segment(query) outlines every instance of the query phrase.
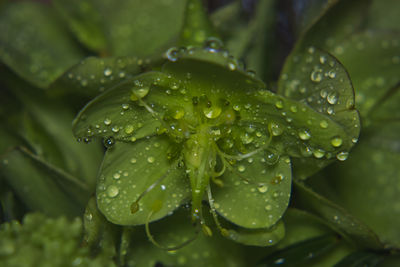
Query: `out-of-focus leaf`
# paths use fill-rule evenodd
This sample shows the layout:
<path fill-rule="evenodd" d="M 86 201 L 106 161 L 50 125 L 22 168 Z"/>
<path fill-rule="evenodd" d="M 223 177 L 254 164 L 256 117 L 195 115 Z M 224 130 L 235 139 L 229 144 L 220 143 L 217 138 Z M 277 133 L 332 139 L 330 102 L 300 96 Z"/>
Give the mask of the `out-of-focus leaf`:
<path fill-rule="evenodd" d="M 149 242 L 143 231 L 133 234 L 133 240 L 131 250 L 128 251 L 129 258 L 127 262 L 129 266 L 154 266 L 157 262 L 161 263 L 165 266 L 211 266 L 244 267 L 248 265 L 252 260 L 245 261 L 246 252 L 243 247 L 220 236 L 217 232 L 212 237 L 208 237 L 200 233 L 194 241 L 183 247 L 177 250 L 169 252 L 156 247 Z M 175 213 L 171 216 L 150 225 L 151 233 L 154 239 L 161 245 L 167 247 L 172 247 L 180 245 L 196 236 L 195 229 L 189 222 L 188 211 L 183 210 Z"/>
<path fill-rule="evenodd" d="M 68 35 L 52 12 L 48 7 L 32 2 L 12 2 L 7 7 L 2 9 L 0 13 L 0 52 L 0 59 L 15 72 L 22 77 L 38 87 L 45 88 L 67 69 L 78 62 L 83 57 L 82 53 Z"/>
<path fill-rule="evenodd" d="M 295 196 L 294 202 L 298 208 L 304 209 L 321 217 L 329 223 L 332 228 L 350 238 L 354 242 L 362 247 L 377 249 L 382 249 L 382 245 L 375 234 L 365 225 L 352 216 L 345 210 L 339 206 L 313 191 L 300 182 L 295 182 L 295 193 L 292 195 Z"/>
<path fill-rule="evenodd" d="M 283 215 L 288 205 L 291 191 L 291 166 L 289 157 L 280 157 L 275 164 L 269 165 L 264 159 L 268 156 L 262 151 L 249 158 L 238 161 L 232 169 L 226 170 L 220 179 L 224 184 L 222 187 L 214 186 L 213 191 L 213 195 L 217 212 L 226 219 L 242 227 L 254 229 L 255 228 L 268 228 L 273 226 Z"/>
<path fill-rule="evenodd" d="M 246 40 L 249 42 L 245 53 L 240 56 L 245 58 L 249 70 L 254 70 L 258 76 L 264 80 L 270 80 L 272 77 L 273 67 L 277 67 L 272 63 L 278 46 L 274 35 L 274 31 L 276 26 L 276 9 L 277 1 L 273 0 L 266 0 L 257 2 L 256 14 L 253 20 L 249 26 L 252 36 Z"/>
<path fill-rule="evenodd" d="M 98 254 L 100 253 L 111 258 L 116 255 L 116 247 L 118 234 L 118 230 L 116 225 L 114 225 L 107 221 L 97 208 L 96 200 L 93 196 L 89 201 L 86 207 L 83 219 L 84 227 L 84 239 L 85 245 L 89 246 L 93 254 Z"/>
<path fill-rule="evenodd" d="M 74 216 L 81 214 L 84 204 L 88 198 L 88 190 L 85 185 L 75 178 L 70 176 L 64 172 L 44 162 L 27 150 L 23 148 L 17 148 L 3 156 L 0 170 L 2 175 L 13 189 L 26 206 L 32 210 L 41 211 L 50 216 L 57 216 L 61 215 Z"/>
<path fill-rule="evenodd" d="M 206 39 L 213 38 L 217 38 L 218 36 L 211 22 L 208 18 L 205 8 L 202 1 L 196 0 L 186 0 L 187 4 L 186 4 L 184 21 L 180 36 L 179 45 L 186 46 L 203 46 Z"/>
<path fill-rule="evenodd" d="M 100 13 L 95 8 L 93 4 L 97 0 L 55 0 L 53 3 L 56 9 L 61 15 L 68 25 L 71 32 L 75 34 L 79 40 L 81 42 L 89 48 L 97 52 L 104 52 L 106 46 L 106 42 L 104 34 L 101 23 L 107 17 L 101 17 Z"/>
<path fill-rule="evenodd" d="M 117 142 L 113 147 L 109 148 L 105 156 L 98 181 L 97 194 L 97 199 L 98 207 L 108 220 L 114 223 L 122 225 L 139 225 L 162 218 L 180 206 L 190 196 L 189 182 L 185 176 L 184 169 L 180 168 L 176 159 L 168 159 L 168 156 L 172 151 L 174 143 L 170 143 L 166 137 L 159 137 L 158 136 L 139 140 L 134 143 L 123 143 Z M 144 193 L 142 198 L 139 196 Z M 157 183 L 158 179 L 162 179 Z"/>
<path fill-rule="evenodd" d="M 95 7 L 99 11 L 102 18 L 102 24 L 107 42 L 109 53 L 114 56 L 127 56 L 131 55 L 140 57 L 147 56 L 160 52 L 169 46 L 168 43 L 177 37 L 182 25 L 186 1 L 182 0 L 149 0 L 145 1 L 139 0 L 133 0 L 119 1 L 117 5 L 114 0 L 97 0 L 92 2 Z"/>
<path fill-rule="evenodd" d="M 300 242 L 292 245 L 284 249 L 277 251 L 260 262 L 259 266 L 299 266 L 307 264 L 307 262 L 310 263 L 316 258 L 327 253 L 337 245 L 338 241 L 337 237 L 334 235 L 326 235 L 317 237 Z"/>
<path fill-rule="evenodd" d="M 369 115 L 369 119 L 373 121 L 371 124 L 375 123 L 386 122 L 389 124 L 394 121 L 400 121 L 400 111 L 398 107 L 400 103 L 400 82 L 398 85 L 391 89 L 378 101 L 376 103 L 371 109 Z"/>
<path fill-rule="evenodd" d="M 340 150 L 335 156 L 340 160 L 345 160 L 351 147 L 357 142 L 360 129 L 360 121 L 358 113 L 354 106 L 354 91 L 349 77 L 345 69 L 334 57 L 311 46 L 306 51 L 294 53 L 284 66 L 279 82 L 278 89 L 278 93 L 306 104 L 318 112 L 326 115 L 326 120 L 315 123 L 311 122 L 309 128 L 312 130 L 325 130 L 332 121 L 341 127 L 345 134 L 332 137 L 330 145 Z M 323 148 L 319 149 L 315 149 L 309 152 L 317 159 L 300 159 L 294 161 L 294 166 L 295 176 L 302 179 L 307 177 L 314 172 L 328 163 L 329 153 Z M 320 138 L 325 134 L 321 134 L 316 137 Z M 311 133 L 310 140 L 313 138 Z"/>
<path fill-rule="evenodd" d="M 150 59 L 142 59 L 135 57 L 104 58 L 90 57 L 83 60 L 78 64 L 72 67 L 51 85 L 51 93 L 58 94 L 77 94 L 90 97 L 94 97 L 97 95 L 123 81 L 129 79 L 138 74 L 149 65 L 153 61 Z"/>
<path fill-rule="evenodd" d="M 382 0 L 373 0 L 369 10 L 368 18 L 367 23 L 367 27 L 375 29 L 396 30 L 400 30 L 400 26 L 398 18 L 398 12 L 400 9 L 400 1 Z"/>
<path fill-rule="evenodd" d="M 399 132 L 400 126 L 398 122 L 381 122 L 370 127 L 369 132 L 354 150 L 346 163 L 340 166 L 333 166 L 328 173 L 330 178 L 329 183 L 336 193 L 336 198 L 342 206 L 349 210 L 352 214 L 365 222 L 370 228 L 374 230 L 383 242 L 390 246 L 400 247 L 400 231 L 392 225 L 400 224 L 400 208 L 398 178 L 400 174 L 398 167 L 400 163 L 399 147 Z"/>
<path fill-rule="evenodd" d="M 327 10 L 336 4 L 340 0 L 305 0 L 307 1 L 301 0 L 296 1 L 292 1 L 293 5 L 293 10 L 295 14 L 295 19 L 293 22 L 294 31 L 297 36 L 300 36 L 306 32 L 309 28 L 311 26 L 327 12 Z"/>
<path fill-rule="evenodd" d="M 349 255 L 344 258 L 333 267 L 362 267 L 367 266 L 369 267 L 380 266 L 379 263 L 383 260 L 383 256 L 372 252 L 359 251 L 353 253 Z"/>
<path fill-rule="evenodd" d="M 112 259 L 102 254 L 93 257 L 87 248 L 81 246 L 82 223 L 79 217 L 71 221 L 63 217 L 54 219 L 45 217 L 41 214 L 36 213 L 26 215 L 23 220 L 22 224 L 16 221 L 0 225 L 0 249 L 1 253 L 0 262 L 0 266 L 22 266 L 26 267 L 43 266 L 50 266 L 55 267 L 70 266 L 85 267 L 89 266 L 108 267 L 114 267 L 116 266 Z"/>
<path fill-rule="evenodd" d="M 338 43 L 330 49 L 346 68 L 351 76 L 352 82 L 356 91 L 356 106 L 363 117 L 366 117 L 372 106 L 394 86 L 400 82 L 400 78 L 398 74 L 400 73 L 400 34 L 376 32 L 372 31 L 365 31 L 354 35 Z"/>

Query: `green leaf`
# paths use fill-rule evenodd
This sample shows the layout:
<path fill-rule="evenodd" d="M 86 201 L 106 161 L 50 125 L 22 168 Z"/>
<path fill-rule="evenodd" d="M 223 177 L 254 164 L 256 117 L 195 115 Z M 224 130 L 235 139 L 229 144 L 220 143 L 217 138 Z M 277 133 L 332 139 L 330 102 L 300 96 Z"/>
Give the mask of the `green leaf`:
<path fill-rule="evenodd" d="M 179 42 L 179 45 L 184 46 L 202 46 L 206 39 L 213 38 L 217 38 L 218 36 L 211 22 L 208 17 L 204 6 L 202 1 L 198 0 L 186 0 L 185 16 Z"/>
<path fill-rule="evenodd" d="M 396 122 L 389 123 L 385 122 L 381 122 L 370 127 L 368 133 L 352 153 L 349 161 L 340 166 L 332 166 L 331 173 L 329 173 L 329 184 L 333 188 L 339 202 L 344 207 L 355 216 L 364 221 L 369 227 L 375 231 L 381 240 L 389 246 L 400 247 L 400 233 L 397 228 L 392 226 L 400 222 L 400 218 L 398 210 L 400 205 L 398 184 L 400 156 L 399 155 L 399 134 L 400 124 Z"/>
<path fill-rule="evenodd" d="M 229 266 L 244 267 L 249 265 L 253 259 L 246 259 L 246 247 L 240 245 L 234 242 L 228 240 L 217 234 L 210 237 L 204 235 L 200 233 L 196 236 L 195 229 L 188 219 L 188 211 L 184 209 L 180 209 L 171 216 L 163 219 L 150 225 L 151 234 L 156 241 L 161 245 L 168 248 L 180 245 L 186 241 L 196 237 L 194 241 L 179 249 L 171 252 L 157 247 L 153 244 L 149 242 L 143 231 L 138 231 L 132 235 L 132 246 L 128 253 L 128 262 L 134 262 L 136 266 L 155 266 L 157 262 L 161 263 L 165 266 Z"/>
<path fill-rule="evenodd" d="M 55 8 L 60 14 L 67 24 L 71 32 L 72 32 L 76 35 L 77 39 L 89 48 L 97 52 L 104 52 L 106 47 L 106 41 L 102 27 L 101 23 L 102 19 L 101 15 L 95 7 L 92 0 L 75 0 L 71 1 L 61 0 L 56 0 L 52 2 Z"/>
<path fill-rule="evenodd" d="M 311 130 L 318 130 L 323 131 L 327 124 L 331 124 L 331 121 L 341 128 L 345 133 L 332 138 L 326 145 L 330 145 L 339 149 L 336 157 L 340 160 L 345 160 L 350 149 L 357 141 L 360 130 L 360 121 L 358 113 L 354 106 L 354 91 L 349 77 L 343 66 L 332 56 L 313 47 L 309 47 L 306 51 L 293 53 L 289 60 L 285 63 L 279 82 L 278 89 L 278 93 L 284 96 L 301 102 L 308 105 L 316 111 L 325 115 L 325 123 L 321 120 L 319 123 L 310 125 Z M 311 165 L 320 165 L 317 160 L 312 161 L 302 159 L 294 162 L 296 174 L 300 178 L 304 178 L 317 169 Z M 322 151 L 315 151 L 323 157 L 325 153 L 322 148 Z M 322 134 L 317 137 L 321 138 L 325 135 Z"/>
<path fill-rule="evenodd" d="M 108 50 L 111 55 L 116 56 L 148 56 L 164 50 L 174 38 L 178 35 L 182 25 L 186 1 L 178 0 L 169 0 L 163 1 L 151 0 L 147 1 L 137 0 L 130 0 L 122 1 L 117 4 L 112 0 L 92 1 L 103 19 L 102 25 L 108 45 Z"/>
<path fill-rule="evenodd" d="M 367 25 L 368 28 L 375 28 L 389 30 L 400 30 L 398 19 L 398 10 L 400 9 L 400 5 L 398 1 L 394 2 L 390 0 L 373 0 L 369 10 Z"/>
<path fill-rule="evenodd" d="M 360 246 L 363 247 L 375 249 L 382 249 L 382 245 L 375 234 L 370 229 L 370 228 L 359 221 L 342 208 L 324 197 L 314 192 L 309 188 L 300 182 L 295 181 L 295 193 L 292 195 L 295 197 L 294 202 L 300 208 L 317 215 L 326 220 L 334 230 L 351 238 L 351 240 Z"/>
<path fill-rule="evenodd" d="M 262 260 L 260 266 L 290 266 L 310 264 L 313 260 L 327 253 L 331 250 L 337 245 L 338 241 L 337 237 L 333 235 L 325 235 L 323 236 L 317 237 L 300 242 L 292 245 L 282 250 L 280 250 L 267 257 L 266 259 Z"/>
<path fill-rule="evenodd" d="M 174 210 L 186 200 L 189 198 L 190 193 L 189 186 L 189 182 L 185 176 L 184 170 L 179 167 L 176 159 L 168 159 L 168 155 L 175 149 L 176 144 L 172 143 L 166 138 L 161 136 L 136 141 L 136 143 L 122 143 L 118 142 L 112 147 L 107 150 L 98 180 L 97 193 L 97 202 L 99 208 L 108 220 L 116 224 L 125 225 L 139 225 L 162 218 Z M 142 198 L 138 198 L 142 193 L 144 194 Z"/>
<path fill-rule="evenodd" d="M 383 260 L 383 256 L 371 252 L 361 251 L 360 251 L 352 253 L 344 258 L 333 267 L 358 267 L 369 266 L 367 267 L 381 266 L 379 263 Z"/>
<path fill-rule="evenodd" d="M 126 80 L 130 79 L 135 75 L 139 74 L 144 69 L 153 61 L 150 59 L 143 59 L 135 57 L 122 57 L 106 58 L 88 57 L 80 62 L 80 63 L 72 67 L 51 85 L 51 93 L 56 94 L 77 94 L 85 96 L 93 97 Z"/>
<path fill-rule="evenodd" d="M 285 235 L 285 227 L 283 221 L 278 221 L 277 223 L 269 228 L 259 229 L 250 229 L 238 227 L 235 229 L 229 229 L 226 237 L 231 240 L 248 246 L 258 246 L 263 247 L 268 246 L 272 246 L 276 245 L 279 241 L 283 239 Z"/>
<path fill-rule="evenodd" d="M 279 221 L 286 210 L 288 205 L 291 191 L 291 169 L 290 158 L 283 156 L 277 158 L 275 163 L 269 163 L 265 161 L 269 153 L 262 151 L 246 159 L 238 161 L 225 172 L 220 179 L 223 183 L 223 187 L 213 186 L 213 196 L 215 200 L 215 207 L 218 213 L 226 219 L 241 227 L 254 229 L 257 228 L 267 228 L 271 227 Z"/>
<path fill-rule="evenodd" d="M 379 124 L 383 122 L 387 122 L 398 121 L 400 118 L 400 110 L 398 109 L 398 105 L 400 102 L 400 83 L 392 88 L 377 102 L 371 110 L 369 117 L 372 125 Z"/>
<path fill-rule="evenodd" d="M 2 32 L 0 39 L 0 59 L 9 67 L 19 75 L 33 84 L 41 88 L 45 88 L 68 68 L 79 61 L 82 57 L 82 54 L 60 24 L 50 9 L 46 6 L 31 2 L 13 2 L 1 10 L 0 15 L 0 32 Z"/>
<path fill-rule="evenodd" d="M 175 79 L 159 72 L 148 72 L 132 79 L 123 81 L 94 99 L 88 104 L 84 108 L 75 119 L 73 125 L 73 130 L 76 137 L 83 139 L 87 141 L 96 136 L 105 137 L 112 136 L 115 140 L 128 141 L 134 141 L 143 137 L 155 134 L 161 123 L 159 119 L 166 111 L 162 109 L 162 105 L 170 103 L 172 105 L 181 100 L 170 97 L 165 92 L 175 83 Z M 153 114 L 139 103 L 135 93 L 142 94 L 145 100 L 148 105 L 157 104 Z"/>
<path fill-rule="evenodd" d="M 365 31 L 354 35 L 345 40 L 336 44 L 331 50 L 334 55 L 341 61 L 348 71 L 352 79 L 352 82 L 356 91 L 356 106 L 363 118 L 369 116 L 369 111 L 381 97 L 400 81 L 398 73 L 400 72 L 400 41 L 399 34 L 371 31 Z"/>
<path fill-rule="evenodd" d="M 22 148 L 17 148 L 3 156 L 1 166 L 1 174 L 16 193 L 29 209 L 43 212 L 50 216 L 66 215 L 71 217 L 79 215 L 82 211 L 83 207 L 89 196 L 88 190 L 85 185 L 78 180 L 53 166 L 50 165 L 39 158 L 26 149 Z"/>

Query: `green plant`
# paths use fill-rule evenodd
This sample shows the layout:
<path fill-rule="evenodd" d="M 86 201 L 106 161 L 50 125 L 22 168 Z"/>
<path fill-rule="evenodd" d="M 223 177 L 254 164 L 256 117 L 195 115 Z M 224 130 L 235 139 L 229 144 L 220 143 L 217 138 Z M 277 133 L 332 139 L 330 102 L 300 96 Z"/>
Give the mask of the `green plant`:
<path fill-rule="evenodd" d="M 0 55 L 2 61 L 1 136 L 0 148 L 2 159 L 0 172 L 2 217 L 4 221 L 19 220 L 26 214 L 25 223 L 5 222 L 0 233 L 7 238 L 0 240 L 0 263 L 22 265 L 37 264 L 40 253 L 53 254 L 57 259 L 43 260 L 54 266 L 62 266 L 75 257 L 80 259 L 79 264 L 103 264 L 107 266 L 154 266 L 157 262 L 169 266 L 269 266 L 273 265 L 336 266 L 390 266 L 396 264 L 400 234 L 395 225 L 398 220 L 398 143 L 400 48 L 396 11 L 400 6 L 389 1 L 301 1 L 305 6 L 294 18 L 292 29 L 296 42 L 283 63 L 278 56 L 283 47 L 273 36 L 278 12 L 282 11 L 278 1 L 258 1 L 255 14 L 247 18 L 239 0 L 226 5 L 209 16 L 200 0 L 126 1 L 116 4 L 112 0 L 54 1 L 51 6 L 28 2 L 11 2 L 0 6 Z M 58 233 L 61 224 L 67 227 L 65 219 L 51 219 L 60 216 L 75 218 L 73 235 L 64 248 L 53 252 L 48 246 L 58 246 L 44 236 L 40 244 L 41 226 L 49 228 L 54 242 L 65 242 Z M 38 243 L 29 243 L 20 250 L 10 249 L 22 246 L 34 225 L 38 225 Z M 22 250 L 31 255 L 31 261 L 23 262 L 17 259 Z M 78 224 L 83 219 L 83 232 Z M 29 215 L 35 211 L 45 215 Z"/>

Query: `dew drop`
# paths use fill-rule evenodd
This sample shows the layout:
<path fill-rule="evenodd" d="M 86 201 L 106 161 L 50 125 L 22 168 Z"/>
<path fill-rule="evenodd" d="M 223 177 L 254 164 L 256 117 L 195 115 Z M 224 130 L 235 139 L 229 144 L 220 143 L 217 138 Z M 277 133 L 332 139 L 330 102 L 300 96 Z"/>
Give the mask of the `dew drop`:
<path fill-rule="evenodd" d="M 179 108 L 174 109 L 173 112 L 172 116 L 174 119 L 178 119 L 177 120 L 182 118 L 185 114 L 185 113 L 184 109 L 179 107 Z"/>
<path fill-rule="evenodd" d="M 273 136 L 278 136 L 282 134 L 283 132 L 283 127 L 280 125 L 274 122 L 270 122 L 272 123 L 269 123 L 269 127 L 271 132 Z"/>
<path fill-rule="evenodd" d="M 131 158 L 130 162 L 133 164 L 135 164 L 137 161 L 137 159 L 135 158 Z"/>
<path fill-rule="evenodd" d="M 114 172 L 113 178 L 117 180 L 121 177 L 120 173 L 116 172 L 115 174 Z"/>
<path fill-rule="evenodd" d="M 237 169 L 238 169 L 239 172 L 244 172 L 246 168 L 245 167 L 244 165 L 239 165 Z"/>
<path fill-rule="evenodd" d="M 107 195 L 112 198 L 116 197 L 119 193 L 119 191 L 118 187 L 114 186 L 115 185 L 110 185 L 107 189 Z"/>
<path fill-rule="evenodd" d="M 331 142 L 332 146 L 336 147 L 340 147 L 342 145 L 343 141 L 340 137 L 335 137 L 333 138 L 332 138 Z"/>
<path fill-rule="evenodd" d="M 111 148 L 115 143 L 115 139 L 113 137 L 109 137 L 103 140 L 105 141 L 103 143 L 106 148 Z"/>
<path fill-rule="evenodd" d="M 328 103 L 333 105 L 337 103 L 338 99 L 338 93 L 336 91 L 332 91 L 334 92 L 330 92 L 327 96 L 327 99 Z"/>
<path fill-rule="evenodd" d="M 111 119 L 107 118 L 104 120 L 104 124 L 107 126 L 108 126 L 112 123 Z"/>
<path fill-rule="evenodd" d="M 155 159 L 155 158 L 151 156 L 147 158 L 147 162 L 150 163 L 154 163 Z"/>
<path fill-rule="evenodd" d="M 279 100 L 275 102 L 275 104 L 276 108 L 281 109 L 283 108 L 283 101 L 281 100 Z"/>
<path fill-rule="evenodd" d="M 112 70 L 109 68 L 105 68 L 103 74 L 104 72 L 104 76 L 108 77 L 109 76 L 112 74 Z"/>
<path fill-rule="evenodd" d="M 269 204 L 265 206 L 265 210 L 267 211 L 271 211 L 272 210 L 272 206 Z"/>
<path fill-rule="evenodd" d="M 336 77 L 336 73 L 332 70 L 331 69 L 328 73 L 328 77 L 333 79 L 334 78 Z"/>
<path fill-rule="evenodd" d="M 130 125 L 126 125 L 124 130 L 126 134 L 132 134 L 134 131 L 134 127 L 133 126 L 129 124 Z"/>
<path fill-rule="evenodd" d="M 179 56 L 180 52 L 179 49 L 176 47 L 172 47 L 168 49 L 165 55 L 166 55 L 167 59 L 172 62 L 174 62 L 178 60 L 180 55 Z"/>
<path fill-rule="evenodd" d="M 132 89 L 132 94 L 131 92 L 130 100 L 135 101 L 136 101 L 146 96 L 149 92 L 150 87 L 142 87 L 140 88 L 136 88 Z"/>
<path fill-rule="evenodd" d="M 263 184 L 259 185 L 257 189 L 260 193 L 264 193 L 268 191 L 268 187 L 269 186 Z"/>
<path fill-rule="evenodd" d="M 311 80 L 312 81 L 316 83 L 322 82 L 321 81 L 323 77 L 322 76 L 321 70 L 315 70 L 313 71 L 312 72 L 310 76 Z"/>
<path fill-rule="evenodd" d="M 326 129 L 328 126 L 328 122 L 326 120 L 322 120 L 320 123 L 320 127 L 324 129 Z"/>
<path fill-rule="evenodd" d="M 315 149 L 314 151 L 313 149 L 313 153 L 314 157 L 318 159 L 323 157 L 325 155 L 325 151 L 321 149 Z"/>
<path fill-rule="evenodd" d="M 301 140 L 309 140 L 311 138 L 311 134 L 306 130 L 302 130 L 298 132 L 298 136 L 299 136 Z"/>
<path fill-rule="evenodd" d="M 341 161 L 345 161 L 348 157 L 349 153 L 344 151 L 343 152 L 339 152 L 336 156 L 337 159 Z"/>

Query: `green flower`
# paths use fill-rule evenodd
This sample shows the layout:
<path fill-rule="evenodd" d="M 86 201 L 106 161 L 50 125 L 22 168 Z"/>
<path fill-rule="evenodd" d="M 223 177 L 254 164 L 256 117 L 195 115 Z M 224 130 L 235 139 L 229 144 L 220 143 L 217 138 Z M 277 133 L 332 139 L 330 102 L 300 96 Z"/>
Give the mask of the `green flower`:
<path fill-rule="evenodd" d="M 201 224 L 205 233 L 212 234 L 204 222 L 202 203 L 207 202 L 218 226 L 222 233 L 234 239 L 234 232 L 225 229 L 219 220 L 217 214 L 237 226 L 249 229 L 270 229 L 278 224 L 288 205 L 291 193 L 292 167 L 302 166 L 297 179 L 314 172 L 334 159 L 345 160 L 352 145 L 356 142 L 359 132 L 359 116 L 353 105 L 354 101 L 352 86 L 344 69 L 332 56 L 311 48 L 286 65 L 278 89 L 279 95 L 267 89 L 265 84 L 256 78 L 253 72 L 246 70 L 222 48 L 216 39 L 207 40 L 204 48 L 172 48 L 165 53 L 168 60 L 161 68 L 123 81 L 90 102 L 74 120 L 74 133 L 79 139 L 87 141 L 94 137 L 103 137 L 107 150 L 98 179 L 97 192 L 98 207 L 110 222 L 122 225 L 139 225 L 160 219 L 170 214 L 181 205 L 190 201 L 192 220 Z M 113 71 L 105 65 L 104 76 Z"/>

